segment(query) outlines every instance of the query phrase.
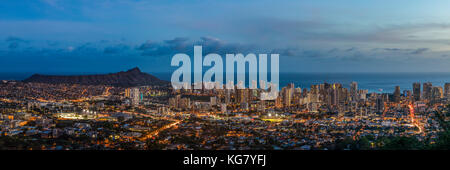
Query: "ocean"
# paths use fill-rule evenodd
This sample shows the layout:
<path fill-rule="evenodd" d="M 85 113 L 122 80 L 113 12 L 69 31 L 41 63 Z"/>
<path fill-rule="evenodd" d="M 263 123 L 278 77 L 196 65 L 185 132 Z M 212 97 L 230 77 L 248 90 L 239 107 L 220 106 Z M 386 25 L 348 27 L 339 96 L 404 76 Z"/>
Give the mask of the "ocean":
<path fill-rule="evenodd" d="M 377 92 L 392 93 L 396 86 L 400 86 L 401 90 L 412 90 L 412 83 L 417 82 L 423 83 L 426 82 L 431 82 L 435 86 L 444 86 L 445 83 L 450 83 L 450 73 L 280 73 L 279 77 L 280 79 L 280 87 L 283 87 L 290 83 L 294 83 L 295 87 L 305 88 L 309 89 L 312 84 L 320 84 L 325 82 L 330 83 L 341 83 L 344 87 L 349 88 L 350 83 L 353 81 L 358 82 L 358 89 L 366 89 L 370 92 Z M 32 73 L 0 73 L 0 80 L 22 80 L 32 75 Z M 161 79 L 169 81 L 172 73 L 149 73 Z"/>
<path fill-rule="evenodd" d="M 415 82 L 425 83 L 423 82 L 431 82 L 435 86 L 444 86 L 445 83 L 450 83 L 450 73 L 280 73 L 279 77 L 280 83 L 280 87 L 285 87 L 290 83 L 294 83 L 295 87 L 305 88 L 309 89 L 311 85 L 325 83 L 323 82 L 332 83 L 341 83 L 345 88 L 349 88 L 352 81 L 358 82 L 358 89 L 366 89 L 370 92 L 385 93 L 391 93 L 395 90 L 395 86 L 400 86 L 401 90 L 412 90 L 412 84 Z M 161 79 L 170 81 L 172 73 L 151 73 Z"/>

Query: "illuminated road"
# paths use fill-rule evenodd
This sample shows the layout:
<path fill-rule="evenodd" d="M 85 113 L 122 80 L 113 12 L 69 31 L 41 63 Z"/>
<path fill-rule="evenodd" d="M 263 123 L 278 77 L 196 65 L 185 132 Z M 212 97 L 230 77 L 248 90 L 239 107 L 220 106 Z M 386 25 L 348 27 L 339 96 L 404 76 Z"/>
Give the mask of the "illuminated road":
<path fill-rule="evenodd" d="M 155 116 L 150 115 L 141 113 L 131 112 L 123 111 L 123 113 L 125 113 L 137 115 L 149 118 L 156 119 L 162 119 L 172 121 L 174 121 L 175 122 L 165 125 L 162 127 L 150 132 L 139 138 L 140 141 L 145 141 L 153 137 L 158 135 L 161 131 L 163 131 L 167 129 L 169 129 L 177 125 L 183 121 L 166 117 L 159 117 L 155 118 Z"/>
<path fill-rule="evenodd" d="M 177 125 L 183 121 L 180 120 L 175 122 L 164 126 L 149 133 L 148 133 L 144 136 L 140 138 L 139 139 L 139 140 L 143 141 L 147 141 L 146 140 L 158 135 L 161 131 L 163 131 L 167 129 L 169 129 Z"/>
<path fill-rule="evenodd" d="M 419 133 L 422 133 L 423 131 L 423 127 L 421 127 L 419 122 L 417 122 L 419 121 L 415 119 L 415 115 L 414 108 L 410 103 L 408 106 L 409 108 L 411 121 L 415 127 L 416 126 L 419 130 Z"/>

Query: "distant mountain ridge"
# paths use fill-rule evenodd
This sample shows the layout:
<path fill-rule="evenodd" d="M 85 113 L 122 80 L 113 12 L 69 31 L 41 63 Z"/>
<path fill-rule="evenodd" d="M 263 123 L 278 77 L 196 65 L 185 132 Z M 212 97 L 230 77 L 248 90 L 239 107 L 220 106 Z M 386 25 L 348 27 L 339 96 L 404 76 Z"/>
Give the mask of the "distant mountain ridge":
<path fill-rule="evenodd" d="M 165 85 L 170 83 L 167 81 L 161 80 L 154 76 L 146 73 L 141 72 L 139 68 L 136 67 L 127 71 L 123 71 L 116 73 L 89 75 L 62 76 L 58 75 L 47 75 L 35 74 L 28 78 L 22 81 L 25 82 L 41 83 L 56 84 L 70 84 L 93 85 L 106 85 L 122 87 L 129 87 L 149 85 Z"/>

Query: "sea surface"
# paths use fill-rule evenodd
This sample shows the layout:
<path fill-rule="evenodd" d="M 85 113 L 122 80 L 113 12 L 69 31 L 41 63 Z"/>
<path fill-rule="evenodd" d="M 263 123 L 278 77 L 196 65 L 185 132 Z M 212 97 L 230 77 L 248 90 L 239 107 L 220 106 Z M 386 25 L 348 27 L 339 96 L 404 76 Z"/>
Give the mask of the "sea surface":
<path fill-rule="evenodd" d="M 280 86 L 283 87 L 290 83 L 294 83 L 295 87 L 305 88 L 309 89 L 312 84 L 320 84 L 325 82 L 330 83 L 341 83 L 344 87 L 349 88 L 350 83 L 353 81 L 358 82 L 358 89 L 366 89 L 370 92 L 377 92 L 392 93 L 396 86 L 400 86 L 401 90 L 412 90 L 412 83 L 417 82 L 423 83 L 426 82 L 431 82 L 435 86 L 444 86 L 445 83 L 450 83 L 450 73 L 280 73 L 279 77 L 280 81 Z M 32 75 L 34 73 L 0 73 L 0 80 L 22 80 Z M 161 79 L 170 81 L 172 73 L 149 73 Z M 69 75 L 83 75 L 81 74 L 76 74 L 72 73 Z"/>
<path fill-rule="evenodd" d="M 395 90 L 395 86 L 400 86 L 401 90 L 412 90 L 412 84 L 415 82 L 425 83 L 423 82 L 431 82 L 435 86 L 444 86 L 445 83 L 450 83 L 450 73 L 279 73 L 280 87 L 286 86 L 290 83 L 294 83 L 295 87 L 305 88 L 309 89 L 311 85 L 325 83 L 341 83 L 345 88 L 349 88 L 352 81 L 358 82 L 358 89 L 366 89 L 370 92 L 387 93 L 391 93 Z M 170 81 L 171 77 L 171 73 L 151 73 L 161 79 Z"/>

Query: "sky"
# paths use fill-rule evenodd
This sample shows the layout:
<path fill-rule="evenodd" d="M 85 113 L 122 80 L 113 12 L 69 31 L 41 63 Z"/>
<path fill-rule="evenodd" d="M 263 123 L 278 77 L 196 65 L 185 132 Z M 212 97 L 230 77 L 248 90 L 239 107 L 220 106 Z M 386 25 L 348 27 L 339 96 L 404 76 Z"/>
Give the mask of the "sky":
<path fill-rule="evenodd" d="M 205 53 L 217 53 L 223 55 L 227 53 L 276 53 L 280 54 L 280 72 L 450 72 L 450 1 L 444 0 L 338 0 L 228 0 L 224 1 L 214 0 L 85 0 L 2 0 L 0 7 L 0 72 L 67 73 L 115 72 L 137 67 L 146 72 L 171 72 L 178 68 L 170 66 L 172 56 L 177 53 L 192 53 L 194 45 L 202 45 Z"/>

